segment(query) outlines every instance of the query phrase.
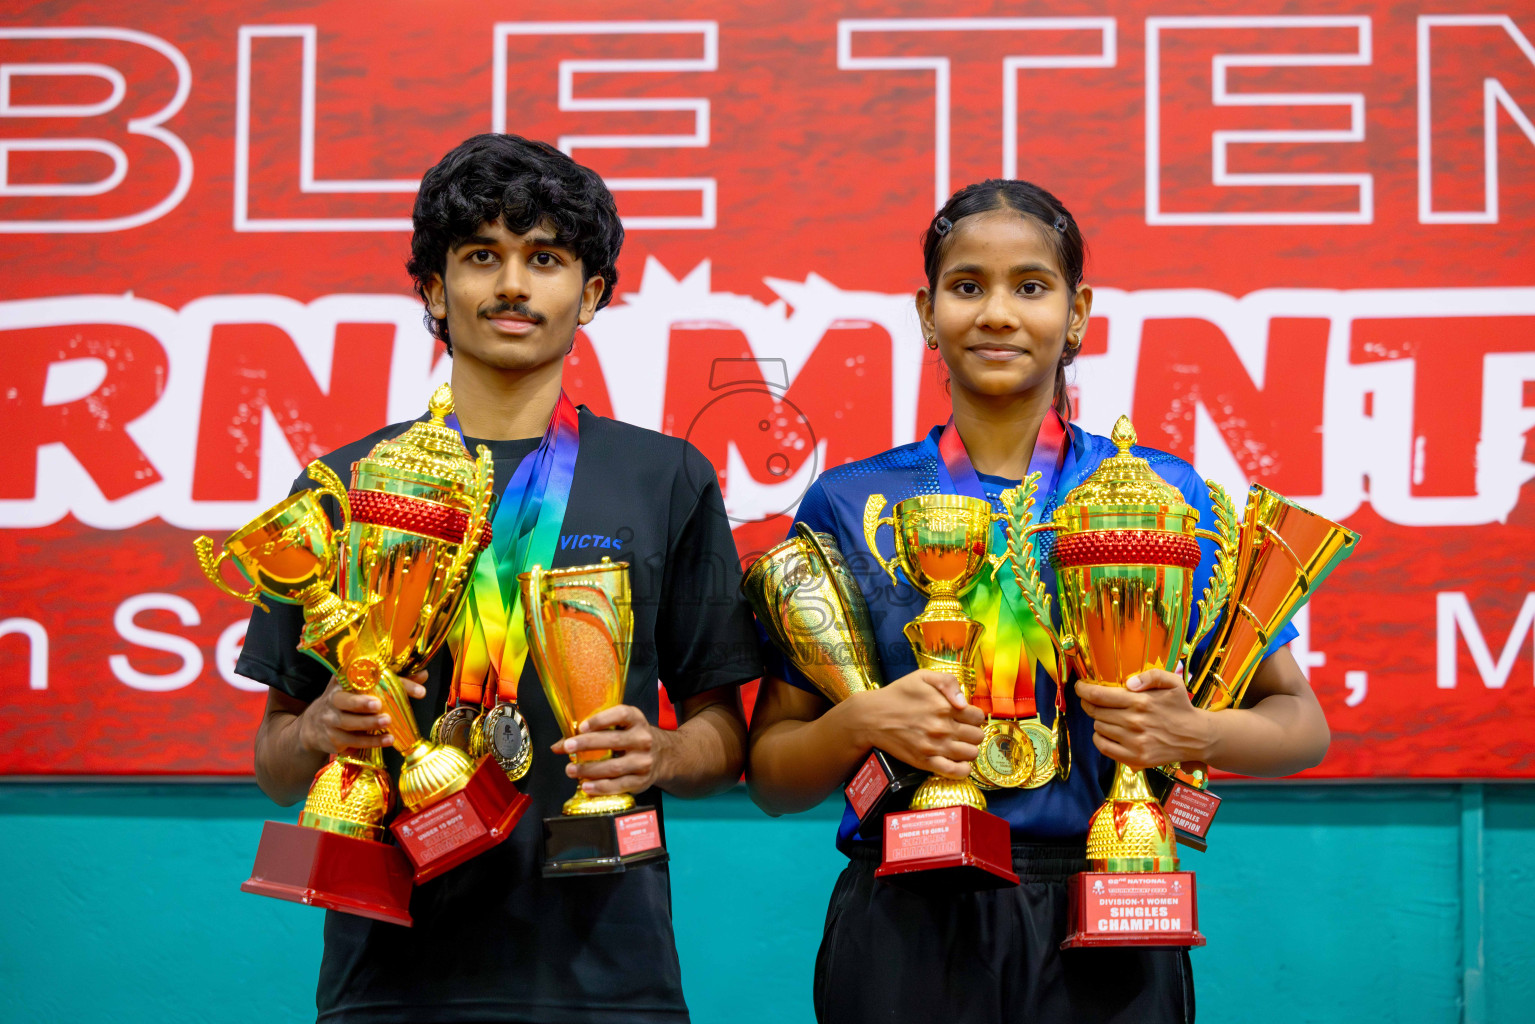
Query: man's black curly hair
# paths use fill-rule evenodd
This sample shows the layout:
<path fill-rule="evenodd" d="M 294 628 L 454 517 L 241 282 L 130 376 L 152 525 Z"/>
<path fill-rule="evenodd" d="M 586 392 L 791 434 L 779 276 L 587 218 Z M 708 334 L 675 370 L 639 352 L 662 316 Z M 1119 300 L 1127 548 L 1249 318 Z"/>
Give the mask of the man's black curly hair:
<path fill-rule="evenodd" d="M 424 303 L 433 275 L 444 275 L 449 250 L 476 234 L 483 223 L 501 221 L 512 232 L 521 235 L 546 220 L 554 226 L 559 243 L 570 248 L 581 261 L 585 278 L 602 277 L 605 286 L 596 308 L 602 308 L 610 301 L 617 278 L 616 261 L 625 235 L 613 196 L 599 176 L 550 145 L 511 134 L 488 133 L 471 137 L 449 152 L 425 174 L 414 204 L 411 256 L 406 266 Z M 426 328 L 453 353 L 447 323 L 426 311 Z"/>

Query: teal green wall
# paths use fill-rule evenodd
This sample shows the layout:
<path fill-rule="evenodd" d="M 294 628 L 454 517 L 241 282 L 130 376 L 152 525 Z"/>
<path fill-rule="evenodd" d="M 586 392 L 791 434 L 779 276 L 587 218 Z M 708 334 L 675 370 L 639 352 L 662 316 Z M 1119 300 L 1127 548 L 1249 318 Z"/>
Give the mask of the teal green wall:
<path fill-rule="evenodd" d="M 1286 786 L 1227 785 L 1210 853 L 1186 855 L 1199 877 L 1201 925 L 1210 945 L 1193 953 L 1201 1020 L 1223 1022 L 1523 1022 L 1535 1015 L 1535 786 L 1464 785 Z M 264 818 L 283 816 L 250 785 L 231 783 L 64 785 L 0 784 L 0 1021 L 264 1022 L 311 1020 L 322 914 L 315 910 L 240 893 Z M 698 1024 L 810 1022 L 810 976 L 824 908 L 840 859 L 831 846 L 835 808 L 778 820 L 766 819 L 739 790 L 705 802 L 668 804 L 676 925 L 687 994 Z"/>

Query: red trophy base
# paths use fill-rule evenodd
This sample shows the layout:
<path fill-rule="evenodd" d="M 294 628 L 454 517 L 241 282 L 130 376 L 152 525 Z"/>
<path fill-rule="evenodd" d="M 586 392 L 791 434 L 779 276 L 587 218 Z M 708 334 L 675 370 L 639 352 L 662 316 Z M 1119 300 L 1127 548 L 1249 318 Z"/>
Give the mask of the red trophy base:
<path fill-rule="evenodd" d="M 872 751 L 844 788 L 844 795 L 858 817 L 860 835 L 871 836 L 877 832 L 886 814 L 907 807 L 914 789 L 928 778 L 928 773 L 919 771 L 877 749 Z"/>
<path fill-rule="evenodd" d="M 325 908 L 408 927 L 413 923 L 408 908 L 413 885 L 410 865 L 399 849 L 385 843 L 349 837 L 312 828 L 268 820 L 264 828 L 251 878 L 240 886 L 243 891 Z"/>
<path fill-rule="evenodd" d="M 1197 903 L 1193 872 L 1084 872 L 1073 876 L 1068 883 L 1070 894 L 1068 937 L 1061 944 L 1062 949 L 1107 946 L 1181 947 L 1204 946 L 1207 940 L 1197 931 Z"/>
<path fill-rule="evenodd" d="M 415 870 L 414 883 L 420 884 L 438 876 L 505 840 L 531 803 L 531 798 L 519 792 L 493 757 L 487 756 L 481 762 L 464 788 L 446 799 L 413 813 L 398 816 L 390 827 Z"/>
<path fill-rule="evenodd" d="M 972 891 L 1018 885 L 1019 879 L 1012 869 L 1010 830 L 1005 819 L 973 807 L 964 806 L 886 814 L 883 829 L 883 860 L 875 876 L 917 892 Z"/>
<path fill-rule="evenodd" d="M 1146 777 L 1173 827 L 1177 841 L 1181 844 L 1203 852 L 1208 846 L 1208 833 L 1222 799 L 1208 789 L 1196 784 L 1196 779 L 1180 770 L 1172 771 L 1162 768 L 1155 772 L 1147 772 Z"/>

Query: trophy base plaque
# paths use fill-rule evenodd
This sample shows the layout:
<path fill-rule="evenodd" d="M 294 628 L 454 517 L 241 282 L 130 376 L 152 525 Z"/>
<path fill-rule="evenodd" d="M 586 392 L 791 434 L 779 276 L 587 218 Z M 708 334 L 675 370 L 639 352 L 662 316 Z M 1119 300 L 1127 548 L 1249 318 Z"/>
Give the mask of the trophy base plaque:
<path fill-rule="evenodd" d="M 1181 771 L 1171 774 L 1158 771 L 1145 773 L 1153 793 L 1161 804 L 1180 844 L 1204 852 L 1208 845 L 1207 835 L 1222 799 L 1207 788 L 1191 784 Z"/>
<path fill-rule="evenodd" d="M 242 891 L 334 910 L 407 927 L 413 924 L 408 908 L 413 887 L 411 866 L 399 849 L 386 843 L 354 838 L 313 828 L 268 820 L 263 828 L 252 876 L 240 886 Z"/>
<path fill-rule="evenodd" d="M 1081 872 L 1068 881 L 1070 895 L 1068 936 L 1061 944 L 1062 949 L 1108 946 L 1177 947 L 1205 946 L 1206 938 L 1197 931 L 1197 903 L 1193 872 Z"/>
<path fill-rule="evenodd" d="M 869 755 L 844 788 L 845 797 L 859 819 L 859 830 L 862 835 L 871 836 L 877 832 L 885 815 L 891 812 L 904 809 L 910 802 L 912 791 L 927 778 L 927 773 L 921 772 L 877 749 Z"/>
<path fill-rule="evenodd" d="M 1013 872 L 1009 826 L 1003 818 L 969 806 L 959 806 L 886 814 L 882 830 L 884 856 L 875 876 L 917 892 L 967 891 L 1000 888 L 1018 884 L 1018 876 Z"/>
<path fill-rule="evenodd" d="M 638 807 L 625 812 L 558 816 L 544 819 L 545 857 L 541 875 L 547 878 L 580 875 L 619 873 L 639 864 L 667 862 L 668 858 L 656 809 L 652 807 Z"/>
<path fill-rule="evenodd" d="M 531 803 L 531 798 L 519 792 L 493 757 L 485 757 L 462 790 L 422 810 L 397 817 L 390 828 L 414 868 L 414 883 L 420 884 L 438 876 L 505 840 Z"/>

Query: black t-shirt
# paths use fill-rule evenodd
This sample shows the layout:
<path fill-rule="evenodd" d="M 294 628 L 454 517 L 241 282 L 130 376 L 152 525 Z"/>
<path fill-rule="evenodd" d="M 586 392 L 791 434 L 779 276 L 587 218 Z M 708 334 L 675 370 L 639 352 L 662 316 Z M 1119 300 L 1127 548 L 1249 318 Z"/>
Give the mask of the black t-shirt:
<path fill-rule="evenodd" d="M 328 912 L 317 1000 L 320 1020 L 355 1022 L 674 1022 L 687 1020 L 672 929 L 668 868 L 649 864 L 615 875 L 542 879 L 542 817 L 556 815 L 577 784 L 564 773 L 568 758 L 548 752 L 561 733 L 529 657 L 517 695 L 533 741 L 531 772 L 518 784 L 534 801 L 506 842 L 416 889 L 410 905 L 415 924 L 409 929 L 336 912 Z M 624 699 L 655 722 L 659 711 L 658 678 L 674 703 L 712 688 L 739 685 L 762 674 L 752 617 L 738 590 L 740 570 L 715 471 L 701 453 L 685 442 L 580 409 L 580 449 L 554 567 L 592 564 L 604 556 L 630 563 L 635 640 Z M 303 618 L 297 606 L 272 603 L 270 614 L 255 609 L 236 671 L 306 701 L 318 697 L 330 679 L 326 668 L 296 649 Z M 444 707 L 452 671 L 446 644 L 428 668 L 427 696 L 413 705 L 423 736 Z M 343 480 L 377 442 L 404 432 L 409 422 L 392 425 L 322 458 Z M 537 440 L 477 442 L 491 448 L 498 494 Z M 635 798 L 661 810 L 661 791 L 653 789 Z M 392 772 L 398 772 L 399 755 L 385 748 Z M 313 485 L 302 476 L 294 490 Z"/>

